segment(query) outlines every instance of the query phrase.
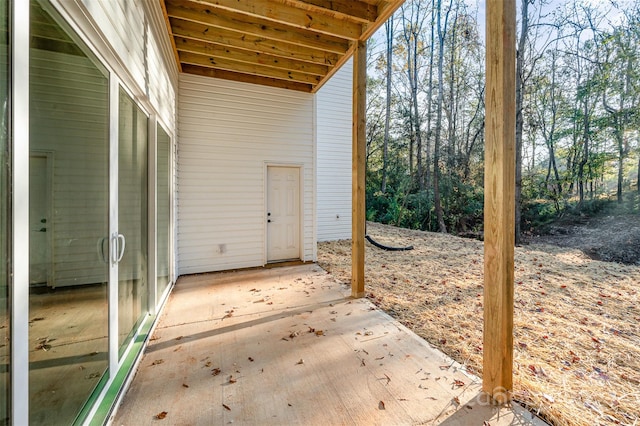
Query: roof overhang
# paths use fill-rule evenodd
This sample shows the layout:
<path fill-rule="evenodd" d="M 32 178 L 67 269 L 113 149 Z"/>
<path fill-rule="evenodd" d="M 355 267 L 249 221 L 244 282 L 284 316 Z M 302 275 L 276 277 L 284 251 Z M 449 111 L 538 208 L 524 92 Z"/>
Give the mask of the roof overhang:
<path fill-rule="evenodd" d="M 405 0 L 160 0 L 163 7 L 167 24 L 179 69 L 185 73 L 214 77 L 308 92 L 316 92 L 352 54 L 356 42 L 366 40 L 388 19 Z"/>

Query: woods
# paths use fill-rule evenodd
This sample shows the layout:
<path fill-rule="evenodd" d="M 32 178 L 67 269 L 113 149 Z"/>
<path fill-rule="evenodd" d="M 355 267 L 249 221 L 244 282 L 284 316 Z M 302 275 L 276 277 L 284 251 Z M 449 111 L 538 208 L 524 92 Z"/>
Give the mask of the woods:
<path fill-rule="evenodd" d="M 640 165 L 640 1 L 594 2 L 583 0 L 526 0 L 519 4 L 516 46 L 516 241 L 545 222 L 568 212 L 579 214 L 593 212 L 609 201 L 638 212 Z M 369 44 L 367 106 L 367 219 L 409 228 L 477 236 L 482 232 L 484 161 L 484 104 L 485 72 L 484 9 L 480 3 L 462 0 L 408 0 Z"/>

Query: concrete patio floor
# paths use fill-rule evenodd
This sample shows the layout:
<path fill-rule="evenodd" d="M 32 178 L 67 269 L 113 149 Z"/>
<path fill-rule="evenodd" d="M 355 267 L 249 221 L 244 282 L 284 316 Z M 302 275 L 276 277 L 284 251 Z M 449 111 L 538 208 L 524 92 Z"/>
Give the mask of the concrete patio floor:
<path fill-rule="evenodd" d="M 133 381 L 120 406 L 110 420 L 115 425 L 399 425 L 544 425 L 517 405 L 497 407 L 484 403 L 480 380 L 468 374 L 457 364 L 366 300 L 349 299 L 350 289 L 315 264 L 289 267 L 187 276 L 179 279 L 164 309 Z"/>

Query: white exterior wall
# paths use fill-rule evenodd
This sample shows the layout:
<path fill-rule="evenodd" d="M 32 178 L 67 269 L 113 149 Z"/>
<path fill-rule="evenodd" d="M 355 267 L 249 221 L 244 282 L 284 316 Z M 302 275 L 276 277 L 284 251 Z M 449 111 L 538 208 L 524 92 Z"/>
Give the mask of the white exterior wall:
<path fill-rule="evenodd" d="M 175 134 L 176 117 L 177 79 L 178 72 L 160 5 L 158 1 L 106 0 L 51 0 L 57 3 L 57 8 L 68 16 L 88 37 L 90 42 L 96 49 L 98 54 L 112 68 L 127 87 L 149 112 L 157 113 L 159 119 L 168 129 L 172 138 Z"/>
<path fill-rule="evenodd" d="M 316 93 L 316 105 L 317 113 L 316 124 L 317 162 L 317 241 L 325 241 L 351 238 L 351 227 L 352 207 L 351 203 L 352 189 L 351 169 L 352 165 L 352 74 L 353 66 L 351 59 Z"/>
<path fill-rule="evenodd" d="M 259 266 L 266 264 L 266 165 L 302 165 L 301 185 L 303 189 L 302 208 L 303 239 L 301 250 L 303 260 L 314 260 L 314 174 L 313 95 L 304 93 L 191 75 L 181 75 L 179 87 L 178 126 L 178 260 L 179 274 L 184 274 Z"/>

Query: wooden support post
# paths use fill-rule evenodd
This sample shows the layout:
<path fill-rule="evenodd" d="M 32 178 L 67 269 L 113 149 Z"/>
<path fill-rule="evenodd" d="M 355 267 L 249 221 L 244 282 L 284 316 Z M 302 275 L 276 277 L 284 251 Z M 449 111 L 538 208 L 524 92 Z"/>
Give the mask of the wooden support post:
<path fill-rule="evenodd" d="M 497 402 L 502 403 L 509 401 L 513 382 L 513 321 L 514 299 L 515 189 L 515 36 L 516 27 L 515 0 L 488 0 L 486 7 L 486 36 L 485 151 L 484 250 L 484 332 L 483 355 L 483 390 Z"/>
<path fill-rule="evenodd" d="M 352 297 L 359 298 L 364 297 L 365 233 L 365 172 L 366 150 L 366 136 L 365 132 L 366 124 L 365 108 L 366 104 L 366 41 L 357 41 L 354 51 L 353 72 L 353 99 L 352 148 Z"/>

